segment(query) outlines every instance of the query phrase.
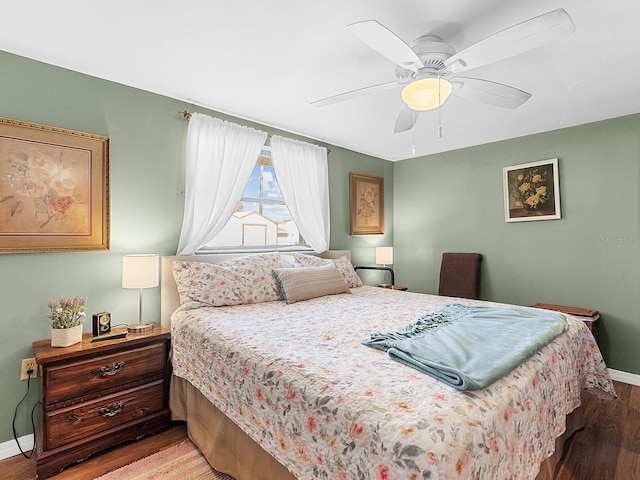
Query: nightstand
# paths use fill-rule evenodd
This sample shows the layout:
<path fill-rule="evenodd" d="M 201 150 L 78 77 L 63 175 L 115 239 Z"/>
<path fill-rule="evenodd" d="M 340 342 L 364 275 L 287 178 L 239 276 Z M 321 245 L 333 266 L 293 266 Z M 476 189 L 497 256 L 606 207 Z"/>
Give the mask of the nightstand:
<path fill-rule="evenodd" d="M 396 285 L 384 284 L 378 284 L 374 286 L 378 287 L 395 290 L 403 291 L 407 291 L 409 287 Z"/>
<path fill-rule="evenodd" d="M 33 343 L 34 354 L 39 371 L 40 385 L 41 418 L 38 430 L 36 470 L 39 478 L 48 478 L 66 467 L 108 447 L 149 434 L 158 433 L 170 427 L 170 413 L 168 408 L 169 370 L 168 358 L 170 331 L 154 324 L 153 329 L 143 333 L 130 333 L 124 338 L 92 342 L 92 334 L 84 334 L 82 342 L 65 348 L 51 347 L 48 339 Z"/>
<path fill-rule="evenodd" d="M 393 269 L 389 267 L 383 266 L 379 266 L 375 265 L 377 266 L 355 266 L 354 269 L 357 273 L 357 270 L 361 269 L 368 270 L 375 270 L 386 271 L 390 272 L 391 276 L 391 284 L 389 285 L 395 285 L 395 277 Z M 383 285 L 385 284 L 381 284 L 379 285 Z"/>

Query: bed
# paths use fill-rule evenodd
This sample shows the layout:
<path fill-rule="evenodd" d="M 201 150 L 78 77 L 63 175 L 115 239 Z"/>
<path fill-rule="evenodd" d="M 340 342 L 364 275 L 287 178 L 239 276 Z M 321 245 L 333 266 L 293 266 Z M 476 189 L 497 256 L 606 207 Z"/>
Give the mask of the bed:
<path fill-rule="evenodd" d="M 583 388 L 603 398 L 615 398 L 615 391 L 594 338 L 582 321 L 567 315 L 568 330 L 544 346 L 527 361 L 496 382 L 480 390 L 460 391 L 391 359 L 384 352 L 362 345 L 371 333 L 400 329 L 420 316 L 454 303 L 472 306 L 499 305 L 486 302 L 404 292 L 367 286 L 347 288 L 347 292 L 320 296 L 290 303 L 280 300 L 211 307 L 179 296 L 176 281 L 185 283 L 185 277 L 174 273 L 173 264 L 187 268 L 204 264 L 235 264 L 231 256 L 164 257 L 162 259 L 162 323 L 172 329 L 172 376 L 170 403 L 173 419 L 187 421 L 188 436 L 201 449 L 213 467 L 240 480 L 341 479 L 552 479 L 566 438 L 583 425 L 579 399 Z M 343 267 L 349 251 L 328 252 L 317 262 L 334 261 L 351 286 L 355 281 Z M 279 260 L 291 267 L 289 255 Z"/>

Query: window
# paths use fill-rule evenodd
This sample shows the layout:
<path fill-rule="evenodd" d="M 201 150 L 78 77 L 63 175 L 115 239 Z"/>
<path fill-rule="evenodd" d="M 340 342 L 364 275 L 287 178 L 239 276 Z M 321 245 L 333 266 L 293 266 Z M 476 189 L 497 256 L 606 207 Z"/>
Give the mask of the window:
<path fill-rule="evenodd" d="M 296 225 L 285 203 L 278 185 L 269 150 L 263 149 L 240 201 L 237 205 L 234 212 L 223 229 L 215 238 L 198 252 L 203 253 L 209 253 L 221 250 L 249 251 L 272 250 L 309 250 Z"/>

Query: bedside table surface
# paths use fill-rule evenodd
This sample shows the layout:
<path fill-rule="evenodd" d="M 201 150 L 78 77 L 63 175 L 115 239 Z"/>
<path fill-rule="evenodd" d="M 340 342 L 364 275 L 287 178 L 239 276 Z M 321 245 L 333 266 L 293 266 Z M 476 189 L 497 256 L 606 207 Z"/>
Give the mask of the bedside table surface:
<path fill-rule="evenodd" d="M 403 291 L 407 291 L 408 289 L 408 287 L 399 285 L 392 285 L 394 286 L 387 284 L 377 284 L 376 287 L 388 289 Z"/>
<path fill-rule="evenodd" d="M 34 357 L 36 358 L 36 363 L 43 364 L 65 360 L 69 358 L 77 358 L 87 355 L 103 354 L 111 350 L 120 350 L 125 346 L 128 348 L 132 348 L 139 344 L 147 343 L 152 340 L 169 339 L 171 334 L 169 330 L 164 328 L 157 324 L 154 324 L 152 330 L 141 333 L 133 333 L 129 332 L 125 337 L 115 339 L 96 342 L 92 342 L 93 335 L 90 333 L 84 333 L 82 342 L 66 347 L 51 347 L 49 339 L 33 342 Z M 123 331 L 127 331 L 127 326 L 113 328 L 111 333 L 115 333 Z"/>

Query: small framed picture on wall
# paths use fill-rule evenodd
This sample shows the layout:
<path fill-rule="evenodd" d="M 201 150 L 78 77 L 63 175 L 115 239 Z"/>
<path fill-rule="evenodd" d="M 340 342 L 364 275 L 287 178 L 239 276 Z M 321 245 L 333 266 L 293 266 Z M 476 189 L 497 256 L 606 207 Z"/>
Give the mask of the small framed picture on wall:
<path fill-rule="evenodd" d="M 384 179 L 380 177 L 357 173 L 350 172 L 349 176 L 350 182 L 350 235 L 384 234 Z"/>
<path fill-rule="evenodd" d="M 561 219 L 560 204 L 560 195 L 558 169 L 558 158 L 511 166 L 503 168 L 504 208 L 506 222 L 515 222 L 557 219 Z"/>

